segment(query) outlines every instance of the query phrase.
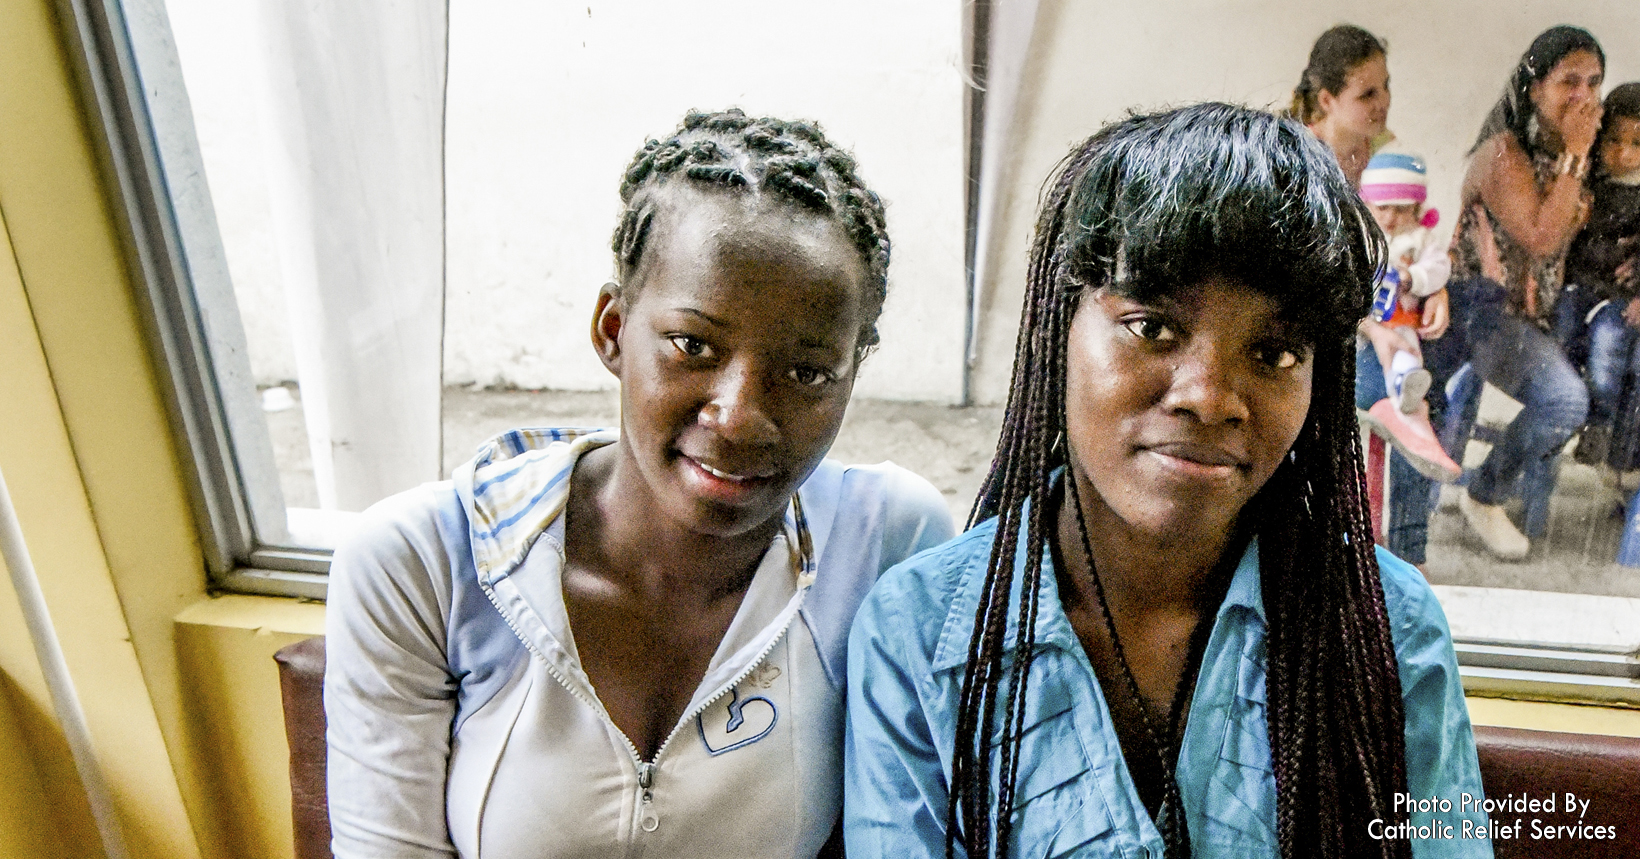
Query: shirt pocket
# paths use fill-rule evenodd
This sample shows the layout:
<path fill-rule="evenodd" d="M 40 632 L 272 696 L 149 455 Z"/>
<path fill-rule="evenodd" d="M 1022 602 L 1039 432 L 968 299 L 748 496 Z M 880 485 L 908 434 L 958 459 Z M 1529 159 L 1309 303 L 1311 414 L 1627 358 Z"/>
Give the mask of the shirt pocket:
<path fill-rule="evenodd" d="M 1066 857 L 1113 831 L 1110 815 L 1092 794 L 1092 768 L 1075 724 L 1071 695 L 1059 681 L 1045 678 L 1027 703 L 1019 770 L 1016 782 L 1012 855 L 1022 857 Z"/>

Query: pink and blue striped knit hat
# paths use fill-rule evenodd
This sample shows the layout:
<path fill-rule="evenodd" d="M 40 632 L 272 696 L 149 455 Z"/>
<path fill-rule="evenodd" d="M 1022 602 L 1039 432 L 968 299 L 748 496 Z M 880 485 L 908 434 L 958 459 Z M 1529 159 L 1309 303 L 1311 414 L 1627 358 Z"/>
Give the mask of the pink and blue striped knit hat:
<path fill-rule="evenodd" d="M 1381 205 L 1423 204 L 1427 197 L 1427 171 L 1424 159 L 1415 155 L 1401 152 L 1381 152 L 1372 156 L 1361 177 L 1360 195 L 1367 203 Z"/>

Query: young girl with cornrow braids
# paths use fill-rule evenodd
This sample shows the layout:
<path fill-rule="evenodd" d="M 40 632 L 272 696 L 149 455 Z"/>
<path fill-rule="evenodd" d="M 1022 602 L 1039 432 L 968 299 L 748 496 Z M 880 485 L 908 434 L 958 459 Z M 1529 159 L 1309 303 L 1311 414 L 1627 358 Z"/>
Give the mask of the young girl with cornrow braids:
<path fill-rule="evenodd" d="M 998 449 L 965 534 L 888 572 L 867 598 L 851 632 L 845 833 L 851 856 L 1327 857 L 1490 856 L 1489 841 L 1443 837 L 1430 814 L 1409 814 L 1406 795 L 1452 802 L 1442 824 L 1485 823 L 1484 814 L 1459 811 L 1462 794 L 1481 796 L 1478 764 L 1446 622 L 1430 589 L 1414 568 L 1373 547 L 1353 404 L 1353 335 L 1386 252 L 1371 215 L 1321 143 L 1294 121 L 1230 105 L 1204 104 L 1115 122 L 1073 150 L 1048 186 L 1032 252 L 1010 397 Z"/>
<path fill-rule="evenodd" d="M 858 178 L 853 160 L 811 125 L 728 113 L 691 113 L 673 135 L 640 150 L 620 185 L 624 209 L 614 239 L 616 280 L 601 289 L 591 323 L 592 346 L 622 386 L 619 430 L 523 429 L 493 439 L 448 482 L 427 485 L 377 504 L 333 561 L 327 622 L 330 818 L 338 857 L 816 856 L 839 833 L 846 636 L 856 606 L 881 570 L 953 534 L 943 498 L 929 483 L 891 464 L 852 468 L 822 460 L 839 428 L 859 364 L 876 342 L 890 250 L 880 201 Z"/>

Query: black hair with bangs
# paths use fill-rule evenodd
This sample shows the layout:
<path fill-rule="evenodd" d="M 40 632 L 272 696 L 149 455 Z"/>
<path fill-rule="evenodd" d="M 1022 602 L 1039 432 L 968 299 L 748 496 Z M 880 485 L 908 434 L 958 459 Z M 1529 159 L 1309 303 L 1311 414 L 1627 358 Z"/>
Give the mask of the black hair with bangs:
<path fill-rule="evenodd" d="M 1267 720 L 1275 774 L 1278 836 L 1283 857 L 1409 856 L 1408 842 L 1361 837 L 1369 820 L 1405 820 L 1391 800 L 1407 788 L 1401 687 L 1372 538 L 1354 409 L 1354 328 L 1370 305 L 1371 284 L 1385 257 L 1384 238 L 1327 149 L 1296 121 L 1238 106 L 1209 103 L 1127 118 L 1106 127 L 1071 151 L 1046 187 L 1031 255 L 1008 406 L 995 457 L 969 522 L 999 518 L 977 612 L 958 709 L 948 813 L 948 856 L 960 840 L 968 857 L 1008 856 L 1014 821 L 1014 796 L 1045 544 L 1053 530 L 1054 474 L 1068 463 L 1064 446 L 1067 337 L 1083 292 L 1105 286 L 1144 302 L 1219 276 L 1270 296 L 1314 350 L 1311 409 L 1292 451 L 1241 516 L 1260 542 L 1262 589 L 1267 619 Z M 1169 782 L 1160 825 L 1169 859 L 1190 854 L 1176 782 Z M 1015 574 L 1022 537 L 1025 561 Z"/>
<path fill-rule="evenodd" d="M 1344 181 L 1332 154 L 1301 125 L 1228 105 L 1207 104 L 1165 113 L 1134 117 L 1101 130 L 1082 147 L 1098 153 L 1081 171 L 1064 202 L 1065 228 L 1055 253 L 1063 253 L 1063 271 L 1053 274 L 1071 284 L 1108 286 L 1140 301 L 1216 275 L 1248 286 L 1273 298 L 1311 343 L 1350 335 L 1370 304 L 1370 278 L 1383 254 L 1370 213 Z"/>

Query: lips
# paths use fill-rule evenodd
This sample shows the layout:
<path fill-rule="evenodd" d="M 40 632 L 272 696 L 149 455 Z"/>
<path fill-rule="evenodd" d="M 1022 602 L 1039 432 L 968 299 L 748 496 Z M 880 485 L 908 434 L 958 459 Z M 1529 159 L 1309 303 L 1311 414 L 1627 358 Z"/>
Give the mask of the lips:
<path fill-rule="evenodd" d="M 734 463 L 680 454 L 679 458 L 683 463 L 689 484 L 699 494 L 719 502 L 734 503 L 746 500 L 772 482 L 780 471 L 771 465 L 752 463 Z"/>
<path fill-rule="evenodd" d="M 705 462 L 691 458 L 692 462 L 703 470 L 715 477 L 737 483 L 766 479 L 774 474 L 773 469 L 748 469 L 748 473 L 738 473 L 714 467 Z"/>
<path fill-rule="evenodd" d="M 1215 445 L 1193 442 L 1166 442 L 1144 446 L 1144 449 L 1164 457 L 1192 465 L 1213 468 L 1227 468 L 1244 469 L 1248 467 L 1248 462 L 1245 456 Z"/>

